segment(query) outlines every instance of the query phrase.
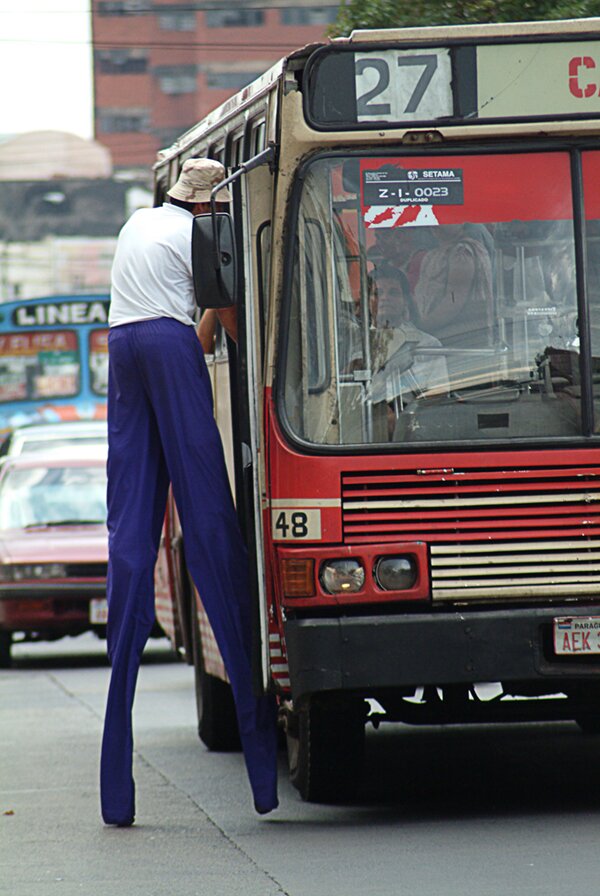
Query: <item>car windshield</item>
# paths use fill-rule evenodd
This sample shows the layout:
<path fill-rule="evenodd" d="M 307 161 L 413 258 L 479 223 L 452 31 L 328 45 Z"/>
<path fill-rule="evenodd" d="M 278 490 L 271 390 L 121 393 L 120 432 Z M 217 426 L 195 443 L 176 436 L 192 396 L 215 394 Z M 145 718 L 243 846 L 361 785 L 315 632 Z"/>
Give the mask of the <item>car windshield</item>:
<path fill-rule="evenodd" d="M 42 451 L 50 449 L 54 450 L 74 446 L 86 446 L 105 445 L 107 441 L 106 434 L 102 435 L 90 434 L 88 435 L 79 435 L 67 436 L 60 438 L 50 437 L 52 438 L 45 437 L 37 438 L 27 437 L 15 443 L 15 447 L 11 453 L 19 453 L 19 454 Z"/>
<path fill-rule="evenodd" d="M 333 157 L 314 159 L 304 175 L 299 207 L 280 393 L 280 410 L 285 427 L 298 439 L 320 445 L 505 440 L 587 435 L 600 431 L 600 289 L 600 155 L 594 151 L 580 154 L 586 219 L 587 283 L 577 284 L 571 155 L 567 152 L 507 153 L 485 155 Z M 591 354 L 582 365 L 580 357 L 581 307 L 586 308 Z M 578 309 L 578 293 L 588 301 Z"/>
<path fill-rule="evenodd" d="M 24 528 L 38 526 L 95 523 L 103 523 L 106 519 L 106 473 L 103 466 L 39 466 L 7 470 L 0 484 L 0 529 Z"/>

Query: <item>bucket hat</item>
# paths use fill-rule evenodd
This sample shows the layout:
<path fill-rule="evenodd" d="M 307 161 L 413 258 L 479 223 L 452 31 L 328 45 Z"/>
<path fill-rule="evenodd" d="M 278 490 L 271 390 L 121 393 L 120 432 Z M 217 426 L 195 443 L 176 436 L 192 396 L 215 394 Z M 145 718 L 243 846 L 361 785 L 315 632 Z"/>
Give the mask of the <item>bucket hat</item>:
<path fill-rule="evenodd" d="M 172 188 L 166 194 L 178 200 L 194 203 L 199 202 L 209 202 L 212 189 L 226 177 L 225 169 L 221 163 L 216 160 L 204 158 L 194 158 L 185 161 L 178 179 Z M 224 188 L 217 193 L 216 202 L 231 202 L 231 195 L 228 188 Z"/>

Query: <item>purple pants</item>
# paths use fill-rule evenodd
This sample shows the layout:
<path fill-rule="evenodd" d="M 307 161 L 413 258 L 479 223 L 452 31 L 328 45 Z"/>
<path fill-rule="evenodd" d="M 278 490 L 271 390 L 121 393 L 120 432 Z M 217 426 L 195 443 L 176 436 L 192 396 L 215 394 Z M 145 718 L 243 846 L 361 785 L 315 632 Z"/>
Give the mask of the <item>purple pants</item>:
<path fill-rule="evenodd" d="M 113 327 L 109 332 L 108 452 L 108 511 L 109 557 L 107 591 L 109 609 L 107 640 L 112 671 L 106 709 L 101 760 L 101 813 L 106 824 L 131 825 L 135 815 L 135 791 L 132 770 L 132 709 L 140 659 L 154 621 L 154 570 L 170 482 L 182 525 L 187 564 L 209 618 L 231 682 L 246 765 L 256 809 L 263 813 L 277 806 L 277 745 L 275 700 L 270 696 L 257 697 L 253 694 L 250 657 L 251 618 L 246 549 L 242 539 L 230 491 L 219 432 L 214 419 L 211 387 L 203 352 L 193 328 L 167 317 Z"/>

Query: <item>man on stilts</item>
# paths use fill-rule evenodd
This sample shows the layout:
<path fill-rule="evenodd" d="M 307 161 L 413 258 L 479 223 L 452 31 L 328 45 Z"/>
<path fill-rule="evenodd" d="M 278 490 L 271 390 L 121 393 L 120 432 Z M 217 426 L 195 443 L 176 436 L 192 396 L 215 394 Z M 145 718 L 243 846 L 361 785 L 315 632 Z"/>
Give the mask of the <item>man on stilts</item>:
<path fill-rule="evenodd" d="M 195 307 L 191 260 L 192 216 L 208 211 L 211 189 L 226 177 L 221 163 L 207 159 L 188 159 L 177 182 L 168 194 L 172 200 L 158 208 L 138 210 L 120 232 L 113 267 L 109 322 L 108 465 L 108 506 L 109 562 L 107 588 L 109 610 L 107 636 L 111 673 L 101 753 L 101 813 L 106 824 L 132 825 L 135 815 L 135 791 L 132 770 L 132 708 L 140 659 L 154 621 L 154 570 L 170 482 L 181 521 L 187 564 L 211 623 L 232 687 L 247 770 L 256 810 L 264 814 L 277 806 L 277 755 L 276 708 L 273 696 L 254 696 L 251 672 L 251 617 L 247 557 L 230 491 L 220 437 L 213 414 L 211 384 L 193 318 Z M 235 308 L 217 312 L 232 338 L 236 337 Z M 226 188 L 216 196 L 219 203 L 231 200 Z"/>

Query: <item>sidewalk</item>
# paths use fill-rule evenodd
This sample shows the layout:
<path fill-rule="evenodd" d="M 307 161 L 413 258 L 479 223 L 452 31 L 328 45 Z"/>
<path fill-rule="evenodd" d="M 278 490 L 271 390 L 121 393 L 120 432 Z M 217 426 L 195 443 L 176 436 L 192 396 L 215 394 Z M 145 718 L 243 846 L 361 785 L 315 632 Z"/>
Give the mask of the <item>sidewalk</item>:
<path fill-rule="evenodd" d="M 100 664 L 95 668 L 69 669 L 66 675 L 58 668 L 17 668 L 0 672 L 0 893 L 15 896 L 75 896 L 237 896 L 275 896 L 283 891 L 250 858 L 208 818 L 196 802 L 137 754 L 135 758 L 139 823 L 129 829 L 106 828 L 99 819 L 98 776 L 101 715 L 109 670 Z M 76 694 L 69 691 L 69 681 L 77 681 Z M 190 671 L 176 666 L 177 675 Z"/>

